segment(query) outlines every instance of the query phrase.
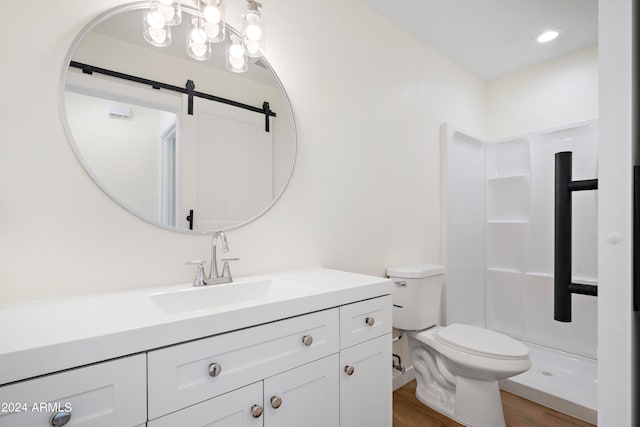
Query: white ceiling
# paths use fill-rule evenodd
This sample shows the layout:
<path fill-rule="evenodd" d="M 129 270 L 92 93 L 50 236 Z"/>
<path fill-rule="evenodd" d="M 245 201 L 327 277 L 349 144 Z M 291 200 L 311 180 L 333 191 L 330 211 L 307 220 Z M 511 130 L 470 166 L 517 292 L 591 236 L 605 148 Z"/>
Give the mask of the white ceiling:
<path fill-rule="evenodd" d="M 481 79 L 490 80 L 557 58 L 589 46 L 596 45 L 598 41 L 597 26 L 597 0 L 377 0 L 360 0 L 417 37 Z M 536 43 L 538 34 L 549 29 L 556 29 L 561 35 L 555 40 L 545 44 Z"/>

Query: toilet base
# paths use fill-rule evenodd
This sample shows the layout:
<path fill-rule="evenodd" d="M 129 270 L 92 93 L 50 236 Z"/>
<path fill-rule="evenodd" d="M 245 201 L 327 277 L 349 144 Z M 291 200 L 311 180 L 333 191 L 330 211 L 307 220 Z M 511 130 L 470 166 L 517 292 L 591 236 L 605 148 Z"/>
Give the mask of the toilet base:
<path fill-rule="evenodd" d="M 448 417 L 468 426 L 479 427 L 506 427 L 504 417 L 498 381 L 477 379 L 464 376 L 456 375 L 449 369 L 450 365 L 440 353 L 433 348 L 420 342 L 409 333 L 409 344 L 411 352 L 411 358 L 416 374 L 417 387 L 415 396 L 424 404 Z"/>
<path fill-rule="evenodd" d="M 483 381 L 466 378 L 458 377 L 456 383 L 455 398 L 451 400 L 436 395 L 425 387 L 418 386 L 416 390 L 416 396 L 421 403 L 466 426 L 479 427 L 506 427 L 498 382 L 496 381 Z"/>
<path fill-rule="evenodd" d="M 506 427 L 498 381 L 489 381 L 477 380 L 458 376 L 456 384 L 455 418 L 465 425 L 472 425 L 475 427 Z"/>

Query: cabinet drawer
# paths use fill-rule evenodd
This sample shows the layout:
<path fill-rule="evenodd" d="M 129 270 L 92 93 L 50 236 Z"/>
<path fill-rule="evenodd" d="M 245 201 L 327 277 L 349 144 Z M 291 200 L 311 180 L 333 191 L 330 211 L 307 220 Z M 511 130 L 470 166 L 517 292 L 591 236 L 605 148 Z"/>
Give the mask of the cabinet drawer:
<path fill-rule="evenodd" d="M 198 404 L 170 414 L 149 422 L 147 427 L 191 427 L 214 426 L 237 427 L 263 427 L 263 416 L 252 417 L 252 409 L 253 405 L 263 406 L 263 382 L 258 382 Z"/>
<path fill-rule="evenodd" d="M 0 404 L 7 406 L 0 411 L 0 427 L 50 427 L 50 417 L 60 409 L 70 409 L 71 417 L 68 425 L 76 427 L 104 427 L 115 426 L 130 427 L 142 425 L 146 422 L 146 366 L 145 355 L 141 354 L 55 374 L 0 387 Z M 15 412 L 17 405 L 24 405 L 19 409 L 26 412 Z"/>
<path fill-rule="evenodd" d="M 391 332 L 392 328 L 392 299 L 391 295 L 381 297 L 350 304 L 340 307 L 340 348 L 346 348 Z"/>
<path fill-rule="evenodd" d="M 332 309 L 262 325 L 158 350 L 148 353 L 148 402 L 149 420 L 241 387 L 286 370 L 337 352 L 339 348 L 338 309 Z M 307 336 L 312 337 L 312 343 L 306 346 L 302 339 Z"/>

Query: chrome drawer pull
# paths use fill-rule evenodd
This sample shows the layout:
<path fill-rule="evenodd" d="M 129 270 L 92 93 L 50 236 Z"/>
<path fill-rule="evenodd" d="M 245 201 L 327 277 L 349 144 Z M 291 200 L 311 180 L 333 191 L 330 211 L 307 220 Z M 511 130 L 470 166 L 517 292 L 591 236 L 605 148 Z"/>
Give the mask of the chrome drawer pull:
<path fill-rule="evenodd" d="M 365 319 L 365 323 L 369 326 L 373 326 L 375 323 L 375 318 L 373 317 L 368 317 Z"/>
<path fill-rule="evenodd" d="M 350 376 L 353 375 L 354 371 L 355 371 L 354 367 L 350 365 L 346 365 L 344 368 L 345 373 Z"/>
<path fill-rule="evenodd" d="M 310 346 L 313 342 L 313 337 L 310 335 L 305 335 L 304 337 L 303 335 L 302 341 L 305 346 Z"/>
<path fill-rule="evenodd" d="M 275 395 L 271 397 L 270 401 L 272 408 L 277 409 L 281 406 L 282 402 L 282 401 L 281 397 Z"/>
<path fill-rule="evenodd" d="M 70 421 L 71 417 L 71 412 L 63 411 L 59 411 L 57 412 L 52 414 L 49 420 L 49 422 L 50 426 L 55 427 L 61 427 L 65 425 Z"/>
<path fill-rule="evenodd" d="M 251 408 L 251 413 L 254 418 L 259 418 L 263 413 L 263 408 L 262 406 L 258 404 L 254 404 Z"/>
<path fill-rule="evenodd" d="M 210 376 L 212 377 L 216 377 L 221 373 L 222 369 L 222 365 L 216 362 L 212 362 L 214 363 L 209 364 L 208 371 Z"/>

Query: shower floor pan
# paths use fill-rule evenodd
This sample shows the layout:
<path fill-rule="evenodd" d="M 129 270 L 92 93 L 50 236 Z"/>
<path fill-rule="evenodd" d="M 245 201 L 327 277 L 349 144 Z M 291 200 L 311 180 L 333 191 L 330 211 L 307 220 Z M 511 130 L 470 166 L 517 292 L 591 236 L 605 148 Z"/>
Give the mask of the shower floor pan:
<path fill-rule="evenodd" d="M 571 416 L 593 424 L 597 424 L 597 360 L 579 356 L 549 348 L 524 342 L 529 347 L 532 366 L 530 370 L 524 373 L 500 382 L 500 387 L 504 390 Z"/>

